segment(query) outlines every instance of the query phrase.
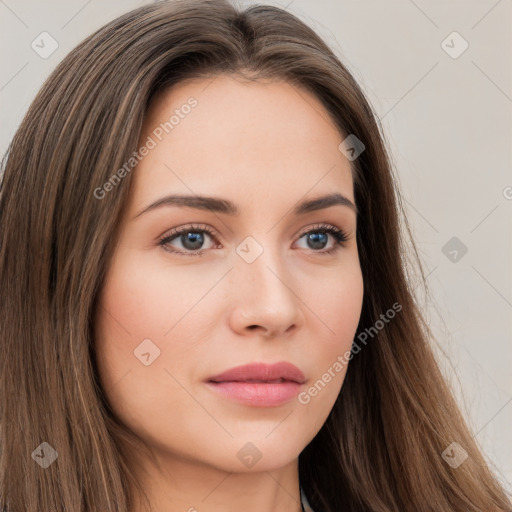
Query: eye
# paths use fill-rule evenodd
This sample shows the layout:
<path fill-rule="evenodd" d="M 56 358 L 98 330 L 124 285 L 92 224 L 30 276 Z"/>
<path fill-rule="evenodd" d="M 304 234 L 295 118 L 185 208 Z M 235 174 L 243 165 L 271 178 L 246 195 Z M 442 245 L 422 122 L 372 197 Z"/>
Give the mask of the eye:
<path fill-rule="evenodd" d="M 205 225 L 192 225 L 173 230 L 157 243 L 168 251 L 175 254 L 191 256 L 202 256 L 207 249 L 202 248 L 205 241 L 205 236 L 213 240 L 218 244 L 218 239 L 214 231 Z M 334 226 L 326 224 L 322 224 L 310 229 L 300 235 L 299 240 L 306 239 L 307 247 L 311 252 L 326 255 L 333 254 L 342 247 L 343 243 L 347 241 L 348 237 L 344 231 Z M 333 241 L 333 246 L 325 251 L 324 247 L 329 239 L 329 234 Z M 177 247 L 172 242 L 177 242 L 182 245 Z"/>
<path fill-rule="evenodd" d="M 310 246 L 305 249 L 312 249 L 313 252 L 325 255 L 329 255 L 338 251 L 348 239 L 347 234 L 342 230 L 334 226 L 326 224 L 322 224 L 307 231 L 300 236 L 299 240 L 305 238 L 306 242 Z M 334 244 L 330 249 L 318 250 L 323 248 L 329 239 L 329 234 L 334 240 Z"/>
<path fill-rule="evenodd" d="M 215 234 L 208 226 L 202 225 L 193 225 L 182 228 L 176 229 L 159 241 L 159 245 L 170 252 L 182 255 L 194 256 L 203 254 L 202 245 L 204 244 L 205 234 L 209 238 L 216 240 Z M 175 247 L 170 244 L 175 240 L 181 244 L 181 250 L 177 250 L 169 247 Z"/>

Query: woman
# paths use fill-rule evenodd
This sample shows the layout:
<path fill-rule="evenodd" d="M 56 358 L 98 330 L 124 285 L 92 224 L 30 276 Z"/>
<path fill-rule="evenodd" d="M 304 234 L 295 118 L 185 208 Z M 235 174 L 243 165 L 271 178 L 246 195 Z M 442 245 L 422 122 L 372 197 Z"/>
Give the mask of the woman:
<path fill-rule="evenodd" d="M 188 0 L 141 7 L 107 24 L 72 51 L 44 84 L 16 134 L 5 161 L 0 196 L 1 264 L 0 338 L 4 355 L 1 368 L 1 510 L 6 511 L 255 511 L 511 511 L 511 504 L 486 464 L 439 371 L 429 346 L 429 334 L 406 278 L 406 245 L 399 231 L 400 205 L 383 139 L 372 110 L 353 77 L 315 33 L 288 12 L 264 5 L 239 11 L 225 1 Z"/>

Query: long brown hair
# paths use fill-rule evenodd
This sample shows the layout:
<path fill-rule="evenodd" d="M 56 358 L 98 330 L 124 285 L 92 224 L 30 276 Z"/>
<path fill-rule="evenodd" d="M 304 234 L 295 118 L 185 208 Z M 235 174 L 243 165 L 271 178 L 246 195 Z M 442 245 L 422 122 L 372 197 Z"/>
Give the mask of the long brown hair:
<path fill-rule="evenodd" d="M 109 265 L 134 170 L 116 183 L 115 190 L 99 200 L 95 193 L 136 151 L 144 115 L 154 93 L 188 78 L 234 72 L 255 79 L 282 79 L 318 97 L 340 130 L 341 140 L 352 133 L 364 143 L 365 149 L 352 163 L 358 218 L 357 239 L 364 282 L 364 298 L 358 333 L 372 327 L 395 302 L 403 309 L 351 359 L 341 392 L 325 424 L 299 457 L 299 474 L 302 487 L 316 512 L 363 511 L 384 512 L 409 511 L 511 511 L 512 507 L 476 445 L 439 370 L 429 345 L 431 338 L 407 279 L 408 230 L 400 231 L 399 218 L 403 213 L 381 127 L 356 81 L 324 42 L 298 18 L 276 7 L 254 6 L 241 11 L 224 0 L 180 0 L 147 5 L 117 18 L 86 39 L 61 62 L 42 87 L 16 133 L 2 164 L 3 174 L 0 191 L 0 390 L 0 510 L 7 512 L 66 511 L 81 512 L 126 512 L 134 505 L 129 491 L 136 483 L 120 447 L 122 439 L 136 442 L 114 417 L 98 384 L 93 345 L 95 303 Z M 34 450 L 45 442 L 58 452 L 58 461 L 44 469 L 34 462 Z M 441 454 L 454 441 L 469 455 L 457 469 L 446 463 Z"/>

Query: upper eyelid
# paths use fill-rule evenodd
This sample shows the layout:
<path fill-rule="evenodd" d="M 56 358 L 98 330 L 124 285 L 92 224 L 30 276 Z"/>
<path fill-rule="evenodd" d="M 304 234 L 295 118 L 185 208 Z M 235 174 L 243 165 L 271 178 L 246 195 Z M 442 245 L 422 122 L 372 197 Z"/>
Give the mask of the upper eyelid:
<path fill-rule="evenodd" d="M 170 232 L 166 232 L 157 238 L 160 240 L 175 236 L 184 232 L 188 231 L 192 232 L 197 231 L 204 231 L 216 237 L 220 237 L 220 234 L 212 227 L 206 224 L 202 224 L 200 225 L 192 223 L 192 224 L 182 226 L 184 227 L 173 228 Z M 335 225 L 335 224 L 324 222 L 320 222 L 306 227 L 299 230 L 298 235 L 302 236 L 313 230 L 320 230 L 330 228 L 337 230 L 344 233 L 348 236 L 350 234 L 350 230 Z"/>

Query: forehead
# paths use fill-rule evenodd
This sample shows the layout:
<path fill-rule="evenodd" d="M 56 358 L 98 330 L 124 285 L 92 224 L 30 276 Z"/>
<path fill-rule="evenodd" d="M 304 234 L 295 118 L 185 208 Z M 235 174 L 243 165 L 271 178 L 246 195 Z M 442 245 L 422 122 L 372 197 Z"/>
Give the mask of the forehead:
<path fill-rule="evenodd" d="M 159 93 L 153 100 L 147 112 L 138 146 L 145 145 L 150 137 L 155 145 L 135 168 L 134 184 L 137 203 L 154 197 L 156 192 L 175 192 L 229 196 L 243 202 L 244 197 L 273 197 L 276 191 L 298 200 L 310 191 L 314 195 L 336 190 L 353 200 L 351 164 L 338 149 L 342 136 L 320 101 L 312 94 L 284 81 L 251 81 L 229 75 L 187 80 Z"/>

